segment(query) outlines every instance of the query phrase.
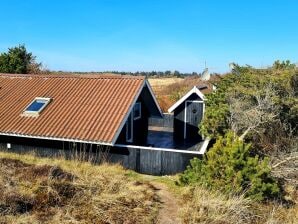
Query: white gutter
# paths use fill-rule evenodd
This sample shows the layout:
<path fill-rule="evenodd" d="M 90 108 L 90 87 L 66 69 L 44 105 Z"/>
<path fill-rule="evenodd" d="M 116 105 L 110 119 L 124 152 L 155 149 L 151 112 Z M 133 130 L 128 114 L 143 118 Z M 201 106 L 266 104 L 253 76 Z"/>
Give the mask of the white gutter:
<path fill-rule="evenodd" d="M 17 134 L 13 134 L 0 132 L 0 135 L 10 136 L 17 137 L 32 138 L 36 139 L 51 140 L 62 141 L 69 142 L 84 143 L 91 144 L 104 145 L 114 147 L 112 146 L 124 148 L 140 149 L 156 151 L 176 152 L 177 153 L 191 154 L 202 155 L 206 152 L 210 139 L 205 139 L 199 151 L 183 150 L 167 148 L 150 147 L 146 146 L 129 145 L 121 144 L 117 144 L 113 145 L 112 143 L 101 142 L 95 141 L 88 141 L 76 139 L 59 138 L 53 137 L 48 137 L 36 136 Z"/>
<path fill-rule="evenodd" d="M 199 152 L 202 154 L 206 154 L 205 153 L 207 150 L 208 144 L 209 146 L 210 139 L 208 138 L 207 137 L 204 141 L 202 146 L 201 147 Z"/>
<path fill-rule="evenodd" d="M 140 149 L 156 151 L 177 152 L 176 153 L 192 154 L 201 155 L 202 155 L 206 152 L 208 144 L 209 144 L 210 139 L 205 139 L 204 142 L 199 151 L 183 150 L 178 149 L 162 148 L 154 147 L 142 146 L 130 145 L 120 144 L 116 144 L 113 146 L 118 147 L 125 148 Z"/>
<path fill-rule="evenodd" d="M 10 136 L 17 137 L 32 138 L 36 139 L 49 140 L 64 141 L 69 142 L 84 143 L 91 144 L 104 145 L 109 146 L 113 146 L 113 144 L 111 143 L 95 141 L 82 140 L 78 139 L 62 138 L 52 137 L 34 136 L 30 135 L 18 134 L 6 133 L 0 132 L 0 135 Z"/>

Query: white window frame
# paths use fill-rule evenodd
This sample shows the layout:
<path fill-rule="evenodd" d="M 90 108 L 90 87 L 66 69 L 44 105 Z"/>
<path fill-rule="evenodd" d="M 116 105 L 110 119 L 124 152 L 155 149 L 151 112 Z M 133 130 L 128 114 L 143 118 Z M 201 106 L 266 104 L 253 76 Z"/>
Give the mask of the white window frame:
<path fill-rule="evenodd" d="M 138 106 L 139 112 L 139 116 L 138 117 L 134 117 L 134 121 L 135 120 L 141 119 L 142 115 L 141 109 L 142 110 L 141 106 L 141 102 L 136 102 L 138 103 L 135 103 L 133 111 L 133 117 L 135 112 L 135 111 Z"/>
<path fill-rule="evenodd" d="M 50 103 L 51 99 L 52 98 L 42 97 L 37 97 L 29 103 L 27 107 L 23 110 L 23 114 L 25 115 L 29 115 L 36 116 L 40 114 L 46 106 Z M 45 103 L 38 111 L 32 111 L 26 110 L 36 101 L 38 100 L 42 100 L 46 102 Z"/>
<path fill-rule="evenodd" d="M 134 122 L 133 115 L 133 111 L 128 118 L 126 122 L 126 142 L 132 143 L 133 141 L 133 120 Z M 129 139 L 128 137 L 128 130 L 129 132 L 128 127 L 128 123 L 129 121 L 131 125 L 130 135 L 131 135 Z"/>

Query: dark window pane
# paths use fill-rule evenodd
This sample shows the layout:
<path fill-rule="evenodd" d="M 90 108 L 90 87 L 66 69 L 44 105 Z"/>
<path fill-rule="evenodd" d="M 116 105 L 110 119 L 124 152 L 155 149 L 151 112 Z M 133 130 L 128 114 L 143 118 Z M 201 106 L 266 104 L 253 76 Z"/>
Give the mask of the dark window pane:
<path fill-rule="evenodd" d="M 47 102 L 35 100 L 26 110 L 27 111 L 34 111 L 38 112 L 45 104 Z"/>
<path fill-rule="evenodd" d="M 127 141 L 131 141 L 132 137 L 132 119 L 131 114 L 130 114 L 127 121 L 126 126 L 126 139 Z"/>
<path fill-rule="evenodd" d="M 141 105 L 142 104 L 139 103 L 135 104 L 134 109 L 134 119 L 137 119 L 141 118 Z"/>

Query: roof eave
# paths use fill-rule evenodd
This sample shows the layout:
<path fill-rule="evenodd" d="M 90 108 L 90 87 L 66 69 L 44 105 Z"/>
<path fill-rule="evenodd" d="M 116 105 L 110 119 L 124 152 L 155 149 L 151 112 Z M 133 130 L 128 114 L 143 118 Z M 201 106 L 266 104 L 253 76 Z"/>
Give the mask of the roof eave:
<path fill-rule="evenodd" d="M 128 110 L 128 112 L 126 113 L 124 118 L 118 128 L 117 131 L 112 140 L 112 145 L 115 145 L 116 142 L 121 132 L 121 131 L 125 124 L 132 110 L 134 105 L 136 102 L 138 98 L 141 93 L 142 90 L 145 85 L 145 80 L 144 78 L 143 82 L 134 98 L 134 99 Z"/>
<path fill-rule="evenodd" d="M 114 145 L 110 142 L 96 141 L 84 140 L 80 139 L 64 138 L 55 137 L 47 136 L 38 136 L 32 135 L 20 134 L 14 133 L 0 132 L 0 135 L 7 136 L 17 137 L 30 138 L 37 139 L 48 140 L 59 141 L 72 142 L 81 143 L 92 144 L 101 145 L 112 146 Z"/>
<path fill-rule="evenodd" d="M 173 105 L 168 109 L 168 112 L 171 113 L 180 105 L 192 94 L 195 93 L 204 101 L 205 101 L 205 97 L 203 93 L 195 86 L 181 98 Z"/>
<path fill-rule="evenodd" d="M 163 118 L 163 113 L 159 105 L 154 93 L 150 84 L 146 78 L 145 83 L 147 87 L 148 87 L 149 91 L 151 94 L 156 106 L 157 107 L 161 117 Z"/>

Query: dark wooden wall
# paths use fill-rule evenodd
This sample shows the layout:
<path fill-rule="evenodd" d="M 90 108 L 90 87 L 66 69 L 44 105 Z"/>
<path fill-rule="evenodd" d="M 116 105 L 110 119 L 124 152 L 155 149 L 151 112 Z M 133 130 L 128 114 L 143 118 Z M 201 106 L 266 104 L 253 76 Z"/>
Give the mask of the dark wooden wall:
<path fill-rule="evenodd" d="M 97 164 L 102 162 L 119 163 L 124 167 L 144 174 L 157 175 L 169 175 L 179 173 L 184 171 L 192 158 L 199 157 L 202 155 L 177 152 L 173 152 L 158 150 L 151 150 L 140 148 L 130 148 L 97 146 L 85 144 L 77 144 L 75 148 L 63 149 L 19 144 L 11 143 L 12 149 L 6 149 L 6 143 L 0 143 L 0 149 L 16 153 L 24 154 L 25 153 L 34 152 L 37 156 L 46 157 L 63 157 L 67 159 L 73 159 L 85 161 L 91 161 Z"/>
<path fill-rule="evenodd" d="M 174 139 L 177 141 L 184 141 L 184 131 L 185 113 L 185 101 L 177 107 L 174 112 Z M 194 93 L 188 97 L 187 100 L 196 100 L 201 101 L 202 99 L 196 94 Z"/>
<path fill-rule="evenodd" d="M 121 131 L 116 143 L 119 144 L 128 144 L 139 145 L 143 145 L 146 143 L 148 131 L 148 127 L 149 117 L 154 117 L 158 119 L 162 118 L 155 103 L 149 90 L 148 87 L 144 87 L 137 101 L 141 103 L 141 118 L 133 121 L 133 131 L 134 129 L 133 138 L 133 142 L 126 142 L 126 124 Z"/>
<path fill-rule="evenodd" d="M 126 123 L 124 126 L 120 133 L 120 134 L 117 140 L 117 144 L 135 144 L 133 145 L 141 144 L 145 144 L 147 139 L 148 129 L 148 120 L 150 115 L 148 109 L 144 103 L 144 101 L 141 97 L 136 101 L 141 103 L 141 118 L 136 120 L 133 120 L 133 142 L 126 142 Z"/>
<path fill-rule="evenodd" d="M 140 149 L 140 162 L 141 160 L 140 166 L 136 171 L 140 172 L 141 173 L 155 175 L 167 175 L 179 173 L 184 171 L 189 164 L 190 160 L 194 158 L 195 157 L 199 157 L 199 155 L 176 152 L 162 151 L 155 151 Z"/>

